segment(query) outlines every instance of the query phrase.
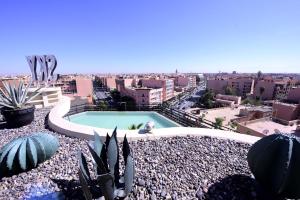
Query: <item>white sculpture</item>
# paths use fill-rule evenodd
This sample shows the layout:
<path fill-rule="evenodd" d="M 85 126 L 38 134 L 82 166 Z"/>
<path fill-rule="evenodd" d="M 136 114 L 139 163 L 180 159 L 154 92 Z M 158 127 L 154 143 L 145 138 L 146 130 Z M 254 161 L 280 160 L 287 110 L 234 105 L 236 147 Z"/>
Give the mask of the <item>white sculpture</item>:
<path fill-rule="evenodd" d="M 144 128 L 145 132 L 146 132 L 150 133 L 154 128 L 155 127 L 155 123 L 152 121 L 150 121 L 146 123 Z"/>

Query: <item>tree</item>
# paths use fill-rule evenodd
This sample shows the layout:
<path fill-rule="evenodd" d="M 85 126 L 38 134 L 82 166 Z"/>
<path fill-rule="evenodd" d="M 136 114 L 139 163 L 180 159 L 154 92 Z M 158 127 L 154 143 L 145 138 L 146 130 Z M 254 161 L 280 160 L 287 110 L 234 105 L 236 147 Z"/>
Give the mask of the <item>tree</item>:
<path fill-rule="evenodd" d="M 215 129 L 222 129 L 220 128 L 224 125 L 223 124 L 224 119 L 219 117 L 218 117 L 216 118 L 215 119 L 215 124 L 214 122 Z"/>
<path fill-rule="evenodd" d="M 262 73 L 261 71 L 258 71 L 257 76 L 258 79 L 261 79 L 263 74 Z"/>
<path fill-rule="evenodd" d="M 111 96 L 114 102 L 119 102 L 121 100 L 121 96 L 119 91 L 115 89 L 111 91 L 110 92 Z"/>
<path fill-rule="evenodd" d="M 107 110 L 108 108 L 108 103 L 106 101 L 100 100 L 102 101 L 99 101 L 98 105 L 101 110 Z"/>
<path fill-rule="evenodd" d="M 200 79 L 200 78 L 197 74 L 196 79 L 196 84 L 199 85 Z"/>
<path fill-rule="evenodd" d="M 262 96 L 265 91 L 265 87 L 260 87 L 259 90 L 260 96 L 260 100 L 262 100 Z"/>
<path fill-rule="evenodd" d="M 128 96 L 123 96 L 122 98 L 121 96 L 120 102 L 124 102 L 126 106 L 126 110 L 136 110 L 136 103 L 134 99 L 132 97 Z"/>
<path fill-rule="evenodd" d="M 211 90 L 206 89 L 206 90 L 202 96 L 200 97 L 199 101 L 199 105 L 209 109 L 209 108 L 213 108 L 213 104 L 214 94 Z"/>
<path fill-rule="evenodd" d="M 231 87 L 229 86 L 228 85 L 225 89 L 225 95 L 236 95 L 236 94 L 235 90 Z"/>

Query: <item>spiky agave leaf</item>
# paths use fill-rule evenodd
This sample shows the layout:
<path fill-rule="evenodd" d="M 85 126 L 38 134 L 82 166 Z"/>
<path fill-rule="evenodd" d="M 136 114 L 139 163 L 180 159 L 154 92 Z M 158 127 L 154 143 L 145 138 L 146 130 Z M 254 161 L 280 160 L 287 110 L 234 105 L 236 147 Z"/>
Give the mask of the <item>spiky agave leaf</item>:
<path fill-rule="evenodd" d="M 143 123 L 141 123 L 137 125 L 136 129 L 140 129 L 143 125 Z"/>
<path fill-rule="evenodd" d="M 114 198 L 114 190 L 115 186 L 114 184 L 114 180 L 113 176 L 109 173 L 108 174 L 104 174 L 99 176 L 97 176 L 97 181 L 100 186 L 102 192 L 105 198 L 105 200 L 113 200 Z"/>
<path fill-rule="evenodd" d="M 127 196 L 132 190 L 134 179 L 134 162 L 132 157 L 130 154 L 127 156 L 125 170 L 124 175 L 124 179 L 125 187 L 124 185 L 125 196 Z"/>
<path fill-rule="evenodd" d="M 85 179 L 85 181 L 86 179 L 88 183 L 91 183 L 91 179 L 87 164 L 87 162 L 85 157 L 81 151 L 79 151 L 78 154 L 79 160 L 79 164 L 80 170 L 81 170 L 83 175 Z"/>
<path fill-rule="evenodd" d="M 2 97 L 2 99 L 4 99 L 11 103 L 12 103 L 12 100 L 8 94 L 7 96 L 7 92 L 4 92 L 0 87 L 0 93 Z"/>
<path fill-rule="evenodd" d="M 92 147 L 88 144 L 88 147 L 91 154 L 97 166 L 97 175 L 100 175 L 108 173 L 107 168 L 104 164 L 100 156 L 97 155 L 97 154 Z"/>
<path fill-rule="evenodd" d="M 95 130 L 94 132 L 94 150 L 99 157 L 100 157 L 103 146 L 103 144 L 101 140 L 101 138 L 97 132 Z"/>
<path fill-rule="evenodd" d="M 41 87 L 37 89 L 33 92 L 32 93 L 31 95 L 27 97 L 23 103 L 24 103 L 24 105 L 31 101 L 32 100 L 40 94 L 39 89 L 40 91 Z"/>
<path fill-rule="evenodd" d="M 117 139 L 117 134 L 116 129 L 115 129 L 110 139 L 107 151 L 108 164 L 109 166 L 110 172 L 114 177 L 115 184 L 118 185 L 119 183 L 120 174 L 119 173 L 119 151 Z"/>
<path fill-rule="evenodd" d="M 122 147 L 124 161 L 128 160 L 127 159 L 127 157 L 130 153 L 130 149 L 129 145 L 126 134 L 123 141 L 123 149 Z"/>
<path fill-rule="evenodd" d="M 91 193 L 90 190 L 88 182 L 85 178 L 81 169 L 79 169 L 79 179 L 82 189 L 84 196 L 86 200 L 92 200 L 93 198 Z"/>
<path fill-rule="evenodd" d="M 107 132 L 105 143 L 106 147 L 106 151 L 108 149 L 110 138 L 109 134 Z"/>

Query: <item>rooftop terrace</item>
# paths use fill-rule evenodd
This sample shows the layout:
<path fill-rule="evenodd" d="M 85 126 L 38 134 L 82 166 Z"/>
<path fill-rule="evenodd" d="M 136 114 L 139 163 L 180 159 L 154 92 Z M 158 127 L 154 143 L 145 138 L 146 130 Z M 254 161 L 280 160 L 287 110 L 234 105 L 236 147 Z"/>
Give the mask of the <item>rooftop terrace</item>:
<path fill-rule="evenodd" d="M 155 140 L 140 140 L 130 142 L 136 161 L 136 175 L 135 186 L 128 199 L 221 199 L 252 199 L 264 199 L 266 194 L 264 194 L 258 189 L 256 184 L 249 171 L 246 159 L 246 155 L 250 145 L 226 139 L 221 139 L 205 136 L 198 137 L 192 136 L 187 136 L 183 137 L 178 137 L 162 138 Z M 49 160 L 41 164 L 36 168 L 29 171 L 10 177 L 3 178 L 0 182 L 0 199 L 5 199 L 9 196 L 12 199 L 58 199 L 66 197 L 70 198 L 83 199 L 82 193 L 79 185 L 77 172 L 78 168 L 77 151 L 80 149 L 87 154 L 88 150 L 86 144 L 87 140 L 69 137 L 54 132 L 47 129 L 45 125 L 45 118 L 49 110 L 47 109 L 40 109 L 35 111 L 35 120 L 32 124 L 16 129 L 4 129 L 0 130 L 0 147 L 11 140 L 18 137 L 26 135 L 36 131 L 45 131 L 59 138 L 60 146 L 58 152 Z M 91 157 L 87 156 L 89 164 L 91 162 Z M 205 131 L 205 129 L 199 129 L 199 131 Z"/>

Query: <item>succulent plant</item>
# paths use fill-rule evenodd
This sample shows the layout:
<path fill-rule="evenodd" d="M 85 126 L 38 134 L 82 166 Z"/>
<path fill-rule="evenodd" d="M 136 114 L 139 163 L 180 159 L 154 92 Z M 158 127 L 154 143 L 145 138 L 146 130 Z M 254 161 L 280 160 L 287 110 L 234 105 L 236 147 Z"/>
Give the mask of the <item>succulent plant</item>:
<path fill-rule="evenodd" d="M 94 136 L 94 141 L 93 145 L 87 144 L 92 157 L 95 164 L 96 174 L 96 180 L 92 180 L 87 164 L 86 159 L 82 152 L 79 152 L 79 178 L 85 198 L 89 200 L 93 199 L 93 191 L 97 191 L 95 188 L 100 188 L 100 192 L 98 189 L 97 197 L 103 197 L 107 200 L 120 199 L 124 199 L 131 191 L 133 186 L 134 178 L 134 162 L 131 150 L 125 134 L 123 142 L 123 154 L 125 165 L 123 176 L 120 175 L 119 162 L 119 150 L 117 138 L 117 133 L 115 128 L 111 137 L 107 133 L 106 139 L 103 144 L 100 137 L 95 131 Z"/>
<path fill-rule="evenodd" d="M 49 134 L 45 133 L 36 133 L 29 136 L 22 137 L 14 139 L 3 147 L 0 151 L 0 177 L 8 176 L 37 167 L 38 164 L 43 162 L 51 157 L 56 151 L 58 149 L 59 143 L 57 138 Z"/>
<path fill-rule="evenodd" d="M 128 127 L 129 130 L 135 130 L 140 129 L 143 125 L 143 123 L 141 123 L 137 125 L 133 124 Z"/>
<path fill-rule="evenodd" d="M 259 183 L 274 194 L 279 197 L 292 198 L 300 198 L 300 153 L 300 143 L 299 138 L 291 135 L 281 134 L 272 134 L 261 139 L 252 145 L 251 149 L 249 150 L 247 158 L 250 169 L 258 183 Z"/>
<path fill-rule="evenodd" d="M 7 82 L 3 82 L 4 88 L 4 90 L 3 91 L 0 87 L 0 106 L 2 106 L 13 109 L 18 109 L 22 108 L 38 95 L 39 95 L 39 91 L 41 88 L 36 89 L 30 96 L 26 95 L 28 94 L 28 88 L 31 86 L 32 82 L 26 86 L 24 85 L 23 81 L 20 81 L 18 85 L 12 84 L 8 84 Z"/>

